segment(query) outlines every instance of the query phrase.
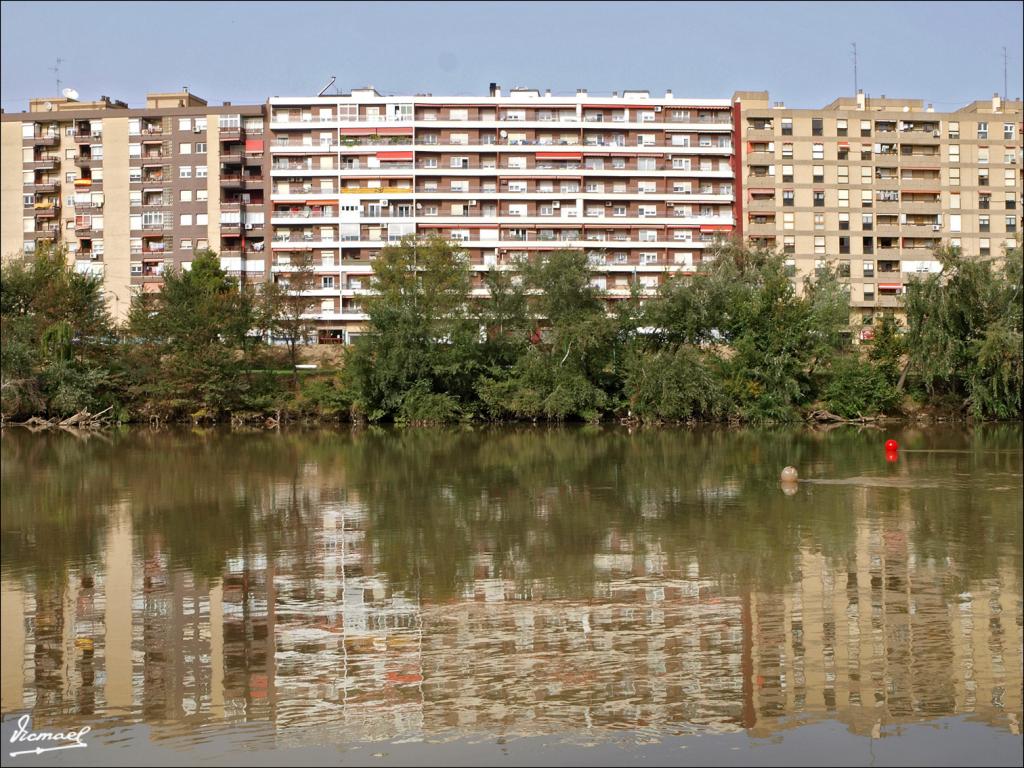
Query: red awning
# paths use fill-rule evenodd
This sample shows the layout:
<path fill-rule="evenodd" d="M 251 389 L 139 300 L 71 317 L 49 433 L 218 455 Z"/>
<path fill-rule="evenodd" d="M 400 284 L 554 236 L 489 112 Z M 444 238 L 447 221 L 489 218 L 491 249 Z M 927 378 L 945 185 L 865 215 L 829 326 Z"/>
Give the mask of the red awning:
<path fill-rule="evenodd" d="M 547 159 L 582 159 L 582 152 L 537 152 L 536 155 L 538 159 L 542 158 Z"/>
<path fill-rule="evenodd" d="M 701 227 L 698 225 L 667 225 L 667 229 L 698 229 Z"/>
<path fill-rule="evenodd" d="M 260 152 L 264 151 L 264 141 L 261 139 L 246 139 L 245 144 L 245 150 L 247 153 Z"/>
<path fill-rule="evenodd" d="M 751 194 L 775 194 L 776 190 L 773 188 L 748 188 L 748 192 Z"/>
<path fill-rule="evenodd" d="M 413 151 L 379 151 L 375 154 L 379 160 L 409 160 L 413 159 Z"/>
<path fill-rule="evenodd" d="M 878 283 L 878 289 L 898 289 L 902 288 L 902 283 Z"/>
<path fill-rule="evenodd" d="M 732 225 L 726 225 L 709 224 L 705 225 L 700 225 L 700 231 L 703 232 L 730 231 L 734 228 Z"/>
<path fill-rule="evenodd" d="M 841 148 L 849 148 L 850 144 L 849 142 L 838 142 L 838 147 Z"/>
<path fill-rule="evenodd" d="M 345 135 L 410 135 L 414 132 L 412 127 L 383 127 L 381 128 L 341 128 L 340 132 Z"/>

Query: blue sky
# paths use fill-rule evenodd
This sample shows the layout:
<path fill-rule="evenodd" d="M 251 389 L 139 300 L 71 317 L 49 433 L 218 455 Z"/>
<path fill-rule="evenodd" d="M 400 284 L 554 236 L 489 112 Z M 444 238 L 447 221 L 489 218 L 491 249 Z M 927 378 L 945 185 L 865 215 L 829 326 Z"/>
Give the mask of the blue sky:
<path fill-rule="evenodd" d="M 105 94 L 141 106 L 147 91 L 177 90 L 184 85 L 211 102 L 261 102 L 269 95 L 315 95 L 335 74 L 342 89 L 371 84 L 384 93 L 485 94 L 489 82 L 572 93 L 583 86 L 595 94 L 636 87 L 694 97 L 729 97 L 735 89 L 770 90 L 771 98 L 798 107 L 820 106 L 854 91 L 850 42 L 858 42 L 860 86 L 871 96 L 918 97 L 947 110 L 1003 90 L 1002 45 L 1009 55 L 1009 97 L 1021 96 L 1024 13 L 1021 2 L 745 3 L 468 2 L 464 3 L 330 2 L 49 2 L 0 2 L 3 109 L 24 110 L 28 97 L 56 95 L 54 60 L 61 52 L 60 79 L 89 99 Z"/>

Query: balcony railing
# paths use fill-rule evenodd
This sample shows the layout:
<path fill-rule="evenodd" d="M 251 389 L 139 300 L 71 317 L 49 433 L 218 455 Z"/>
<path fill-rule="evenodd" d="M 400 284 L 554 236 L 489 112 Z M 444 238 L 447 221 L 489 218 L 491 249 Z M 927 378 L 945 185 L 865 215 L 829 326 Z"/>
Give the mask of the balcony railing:
<path fill-rule="evenodd" d="M 60 142 L 60 137 L 56 134 L 38 134 L 32 137 L 33 144 L 40 146 L 55 146 Z"/>

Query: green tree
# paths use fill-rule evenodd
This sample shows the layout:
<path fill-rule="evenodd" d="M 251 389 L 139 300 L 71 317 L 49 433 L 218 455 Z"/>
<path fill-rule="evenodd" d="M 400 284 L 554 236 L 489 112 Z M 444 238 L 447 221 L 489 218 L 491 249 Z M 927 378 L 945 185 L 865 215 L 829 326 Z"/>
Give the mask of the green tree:
<path fill-rule="evenodd" d="M 24 416 L 37 413 L 65 416 L 83 409 L 97 411 L 116 404 L 118 376 L 112 323 L 103 300 L 102 277 L 77 272 L 69 265 L 67 249 L 44 241 L 33 254 L 23 254 L 3 264 L 0 277 L 0 407 L 5 417 Z"/>
<path fill-rule="evenodd" d="M 965 257 L 955 247 L 936 250 L 936 257 L 942 264 L 942 272 L 912 282 L 907 289 L 905 300 L 909 331 L 907 336 L 908 364 L 931 396 L 952 398 L 977 418 L 1019 418 L 1021 413 L 1021 392 L 1024 387 L 1024 359 L 1021 314 L 1021 250 L 1019 246 L 1006 252 L 1002 266 L 994 269 L 990 262 Z"/>
<path fill-rule="evenodd" d="M 156 293 L 140 293 L 133 300 L 129 316 L 129 334 L 137 342 L 131 346 L 135 374 L 131 390 L 142 410 L 169 419 L 190 416 L 194 419 L 217 419 L 230 412 L 248 409 L 254 402 L 249 398 L 256 393 L 250 373 L 254 348 L 257 341 L 251 333 L 258 323 L 253 294 L 238 289 L 237 281 L 226 274 L 213 251 L 196 253 L 190 269 L 165 271 L 163 289 Z"/>
<path fill-rule="evenodd" d="M 284 342 L 288 352 L 293 392 L 297 392 L 299 388 L 298 371 L 298 347 L 307 343 L 310 337 L 316 333 L 316 325 L 311 316 L 319 301 L 312 293 L 317 287 L 317 276 L 311 251 L 301 250 L 292 254 L 289 260 L 289 270 L 286 277 L 277 282 L 268 282 L 259 288 L 258 311 L 261 315 L 260 324 L 270 335 L 272 340 Z"/>

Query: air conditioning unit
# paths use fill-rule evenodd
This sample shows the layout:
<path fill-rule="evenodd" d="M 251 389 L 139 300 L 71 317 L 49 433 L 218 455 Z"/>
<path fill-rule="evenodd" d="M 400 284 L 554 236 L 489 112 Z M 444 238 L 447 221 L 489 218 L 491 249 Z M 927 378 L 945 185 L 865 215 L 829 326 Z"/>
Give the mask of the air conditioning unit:
<path fill-rule="evenodd" d="M 94 261 L 99 259 L 99 254 L 95 253 L 90 254 L 90 259 Z"/>
<path fill-rule="evenodd" d="M 1016 156 L 1012 156 L 1009 161 L 1011 165 L 1012 164 L 1016 164 L 1017 163 L 1017 159 Z"/>
<path fill-rule="evenodd" d="M 379 205 L 382 207 L 388 207 L 389 205 L 389 201 L 385 199 L 383 199 L 379 201 Z"/>
<path fill-rule="evenodd" d="M 561 203 L 559 202 L 561 201 L 553 201 L 552 204 L 552 208 L 560 208 Z"/>
<path fill-rule="evenodd" d="M 932 227 L 933 231 L 939 231 L 941 230 L 941 226 L 938 224 L 933 224 Z"/>
<path fill-rule="evenodd" d="M 612 202 L 611 201 L 607 201 L 604 203 L 606 207 L 608 207 L 612 206 Z"/>
<path fill-rule="evenodd" d="M 478 201 L 476 200 L 471 200 L 466 204 L 469 206 L 474 206 L 478 205 Z"/>
<path fill-rule="evenodd" d="M 245 230 L 250 230 L 254 229 L 254 224 L 250 223 L 246 223 L 244 226 Z"/>
<path fill-rule="evenodd" d="M 663 106 L 655 106 L 654 111 L 657 112 L 661 112 L 663 108 L 661 107 Z"/>

